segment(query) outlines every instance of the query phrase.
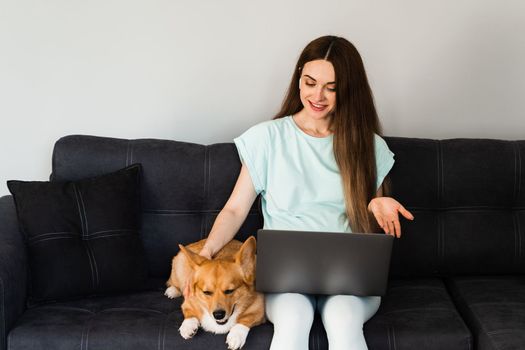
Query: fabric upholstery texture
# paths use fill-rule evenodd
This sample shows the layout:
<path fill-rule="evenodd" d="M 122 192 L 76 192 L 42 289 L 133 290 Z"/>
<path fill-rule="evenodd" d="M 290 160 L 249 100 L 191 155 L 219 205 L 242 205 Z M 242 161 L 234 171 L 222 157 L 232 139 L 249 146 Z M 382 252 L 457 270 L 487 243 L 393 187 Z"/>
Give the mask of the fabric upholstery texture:
<path fill-rule="evenodd" d="M 394 137 L 385 137 L 388 146 L 396 155 L 396 163 L 391 172 L 392 196 L 414 214 L 415 221 L 401 220 L 403 236 L 394 242 L 388 291 L 377 314 L 364 325 L 364 332 L 370 349 L 525 349 L 525 342 L 520 333 L 513 331 L 523 326 L 525 294 L 519 291 L 525 268 L 525 142 L 479 139 L 436 140 Z M 228 199 L 240 169 L 240 163 L 233 143 L 204 145 L 164 140 L 126 140 L 77 135 L 62 138 L 55 144 L 52 181 L 74 180 L 106 173 L 138 162 L 143 165 L 141 236 L 146 252 L 150 274 L 163 282 L 169 275 L 171 258 L 178 252 L 177 243 L 186 244 L 206 237 L 217 215 Z M 190 349 L 226 348 L 224 335 L 214 335 L 200 331 L 193 341 L 186 342 L 176 332 L 182 321 L 179 299 L 170 301 L 162 295 L 163 287 L 159 285 L 148 292 L 85 299 L 45 305 L 27 309 L 14 326 L 7 327 L 10 349 L 40 349 L 51 343 L 53 347 L 91 349 L 101 348 L 124 349 Z M 271 322 L 251 329 L 245 349 L 267 349 L 273 332 Z M 236 238 L 244 240 L 263 225 L 257 199 Z M 310 335 L 310 349 L 328 349 L 326 334 L 317 314 Z M 4 223 L 0 221 L 0 234 L 4 234 Z M 500 318 L 506 313 L 512 316 L 507 320 Z"/>
<path fill-rule="evenodd" d="M 119 171 L 76 181 L 55 182 L 25 181 L 8 181 L 8 187 L 14 195 L 20 227 L 26 241 L 30 271 L 30 295 L 33 302 L 45 301 L 77 296 L 109 292 L 127 291 L 141 286 L 146 280 L 147 268 L 142 243 L 139 236 L 140 202 L 140 165 L 133 165 Z"/>
<path fill-rule="evenodd" d="M 410 208 L 416 219 L 412 222 L 402 219 L 403 238 L 394 242 L 391 276 L 396 277 L 502 274 L 525 274 L 525 178 L 525 141 L 516 141 L 464 139 L 436 140 L 387 137 L 386 141 L 396 155 L 396 163 L 391 173 L 393 192 L 392 197 Z"/>
<path fill-rule="evenodd" d="M 74 180 L 110 172 L 133 163 L 142 163 L 143 180 L 141 184 L 142 210 L 142 222 L 141 231 L 152 277 L 168 277 L 171 269 L 171 261 L 179 243 L 185 245 L 206 237 L 216 217 L 226 202 L 230 195 L 240 170 L 240 163 L 233 143 L 226 143 L 207 146 L 189 143 L 161 140 L 123 140 L 85 136 L 61 138 L 56 144 L 53 157 L 52 181 Z M 262 217 L 260 213 L 258 200 L 253 206 L 237 237 L 241 241 L 256 233 L 257 229 L 262 227 Z"/>
<path fill-rule="evenodd" d="M 170 300 L 159 291 L 146 292 L 91 298 L 53 304 L 49 304 L 28 310 L 19 321 L 17 326 L 9 335 L 9 349 L 18 349 L 46 350 L 53 349 L 129 349 L 226 349 L 226 335 L 216 335 L 200 330 L 192 340 L 185 340 L 177 333 L 183 319 L 180 309 L 181 299 Z M 245 348 L 268 349 L 273 328 L 267 323 L 251 330 Z"/>
<path fill-rule="evenodd" d="M 370 349 L 424 349 L 429 350 L 452 349 L 472 349 L 472 341 L 470 332 L 457 311 L 449 294 L 443 282 L 438 279 L 401 279 L 390 281 L 386 296 L 382 298 L 381 306 L 375 316 L 366 323 L 364 328 L 366 340 Z"/>
<path fill-rule="evenodd" d="M 5 342 L 7 335 L 24 311 L 26 302 L 27 292 L 27 276 L 28 272 L 26 252 L 22 237 L 19 232 L 15 206 L 12 196 L 5 196 L 0 198 L 0 349 L 5 349 Z"/>
<path fill-rule="evenodd" d="M 477 348 L 484 350 L 509 349 L 525 349 L 525 276 L 480 276 L 478 277 L 461 277 L 455 278 L 450 281 L 452 294 L 458 303 L 461 313 L 473 328 L 476 339 Z"/>

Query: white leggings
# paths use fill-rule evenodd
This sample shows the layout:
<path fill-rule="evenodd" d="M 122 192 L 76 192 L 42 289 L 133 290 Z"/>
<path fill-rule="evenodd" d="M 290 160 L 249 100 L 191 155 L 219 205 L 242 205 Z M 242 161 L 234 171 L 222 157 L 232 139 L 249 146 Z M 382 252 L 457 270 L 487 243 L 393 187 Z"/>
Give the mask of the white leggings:
<path fill-rule="evenodd" d="M 265 298 L 267 318 L 274 324 L 274 333 L 270 350 L 308 350 L 310 328 L 313 322 L 316 306 L 321 314 L 322 321 L 327 334 L 330 350 L 357 350 L 368 349 L 363 334 L 363 324 L 377 312 L 382 298 L 376 296 L 362 297 L 347 295 L 317 296 L 292 293 L 279 293 L 277 294 L 266 294 Z"/>

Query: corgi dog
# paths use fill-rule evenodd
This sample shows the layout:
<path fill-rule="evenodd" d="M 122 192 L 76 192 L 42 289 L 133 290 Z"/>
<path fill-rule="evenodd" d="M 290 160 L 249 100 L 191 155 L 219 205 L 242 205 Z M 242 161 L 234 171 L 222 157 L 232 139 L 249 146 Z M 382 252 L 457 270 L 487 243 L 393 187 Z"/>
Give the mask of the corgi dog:
<path fill-rule="evenodd" d="M 165 295 L 170 298 L 180 297 L 188 280 L 190 293 L 183 302 L 181 307 L 185 319 L 178 331 L 185 340 L 194 337 L 200 325 L 204 330 L 218 334 L 227 334 L 226 341 L 229 350 L 239 349 L 244 345 L 250 328 L 265 322 L 264 303 L 263 294 L 255 291 L 255 265 L 256 239 L 252 236 L 243 243 L 233 239 L 226 245 L 210 260 L 198 254 L 204 245 L 205 239 L 185 246 L 179 245 L 180 251 L 172 260 L 171 276 L 166 283 L 167 287 Z"/>

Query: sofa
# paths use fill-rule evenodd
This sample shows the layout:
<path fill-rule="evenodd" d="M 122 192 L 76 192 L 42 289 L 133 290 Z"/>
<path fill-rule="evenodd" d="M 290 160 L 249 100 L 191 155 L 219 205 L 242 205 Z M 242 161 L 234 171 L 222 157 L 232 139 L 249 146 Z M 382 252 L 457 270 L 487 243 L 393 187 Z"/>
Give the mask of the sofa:
<path fill-rule="evenodd" d="M 525 349 L 525 141 L 507 141 L 491 139 L 458 139 L 440 140 L 394 137 L 384 137 L 397 161 L 389 175 L 393 196 L 415 215 L 414 222 L 401 218 L 402 237 L 394 242 L 387 293 L 383 298 L 379 311 L 363 327 L 369 349 L 423 349 L 428 350 Z M 216 217 L 230 195 L 240 169 L 240 161 L 233 143 L 203 145 L 185 142 L 151 139 L 130 140 L 80 135 L 70 135 L 57 140 L 53 152 L 51 181 L 77 180 L 114 171 L 134 163 L 142 163 L 141 203 L 142 213 L 140 235 L 146 254 L 149 279 L 142 290 L 33 305 L 28 304 L 28 266 L 26 250 L 18 225 L 15 205 L 12 196 L 0 197 L 0 349 L 226 349 L 225 336 L 199 331 L 193 339 L 185 340 L 177 333 L 183 319 L 180 308 L 181 299 L 170 300 L 163 295 L 165 282 L 170 272 L 171 259 L 178 251 L 178 243 L 187 244 L 206 237 Z M 250 330 L 244 349 L 269 349 L 274 326 L 267 322 Z M 235 238 L 243 241 L 264 225 L 258 198 Z M 318 314 L 310 334 L 310 349 L 328 349 L 328 341 Z"/>

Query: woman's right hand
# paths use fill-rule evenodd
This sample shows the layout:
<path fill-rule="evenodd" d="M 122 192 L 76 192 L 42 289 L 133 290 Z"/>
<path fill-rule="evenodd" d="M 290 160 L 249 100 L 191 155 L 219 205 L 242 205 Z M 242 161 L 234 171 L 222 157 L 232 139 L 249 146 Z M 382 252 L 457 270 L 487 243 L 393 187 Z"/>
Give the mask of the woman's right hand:
<path fill-rule="evenodd" d="M 183 293 L 184 298 L 187 298 L 193 295 L 190 294 L 190 286 L 192 282 L 191 279 L 191 275 L 187 280 L 184 288 Z M 204 247 L 203 247 L 200 253 L 199 254 L 207 259 L 211 260 L 212 258 L 210 253 L 209 250 Z"/>
<path fill-rule="evenodd" d="M 209 260 L 213 259 L 212 258 L 212 255 L 209 249 L 205 246 L 204 246 L 200 252 L 199 255 L 204 257 Z"/>

